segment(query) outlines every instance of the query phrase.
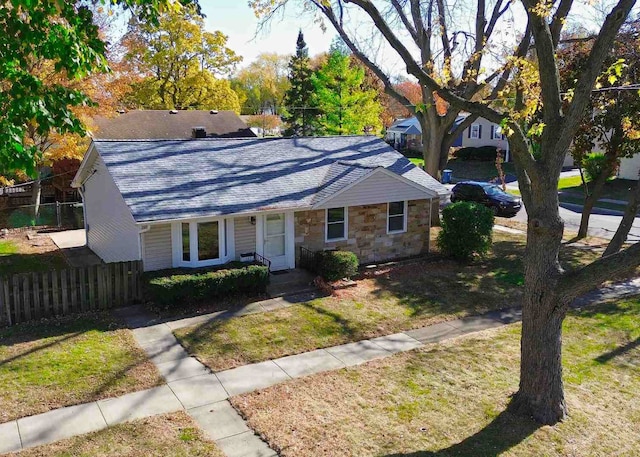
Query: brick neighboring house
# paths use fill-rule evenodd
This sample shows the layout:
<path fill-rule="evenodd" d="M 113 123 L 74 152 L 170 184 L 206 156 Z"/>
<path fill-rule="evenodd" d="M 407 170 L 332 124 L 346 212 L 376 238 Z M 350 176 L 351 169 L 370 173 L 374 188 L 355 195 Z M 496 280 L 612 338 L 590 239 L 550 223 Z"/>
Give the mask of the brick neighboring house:
<path fill-rule="evenodd" d="M 142 259 L 146 271 L 177 267 L 202 267 L 244 258 L 243 254 L 256 253 L 270 259 L 273 271 L 298 267 L 302 247 L 313 251 L 338 248 L 353 251 L 363 264 L 423 254 L 429 250 L 430 211 L 449 191 L 378 138 L 369 136 L 342 136 L 335 137 L 259 139 L 122 140 L 94 140 L 73 182 L 83 193 L 89 247 L 107 262 Z"/>

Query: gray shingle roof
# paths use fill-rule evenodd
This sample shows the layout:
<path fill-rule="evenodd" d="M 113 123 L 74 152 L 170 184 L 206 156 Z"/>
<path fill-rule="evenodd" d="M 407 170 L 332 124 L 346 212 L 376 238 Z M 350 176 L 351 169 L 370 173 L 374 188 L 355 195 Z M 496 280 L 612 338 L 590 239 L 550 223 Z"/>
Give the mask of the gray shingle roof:
<path fill-rule="evenodd" d="M 367 136 L 334 137 L 259 139 L 203 139 L 151 141 L 147 140 L 127 141 L 93 140 L 95 145 L 137 222 L 144 222 L 210 216 L 283 208 L 307 207 L 379 167 L 383 167 L 416 183 L 436 194 L 444 195 L 448 193 L 442 185 L 378 138 Z"/>

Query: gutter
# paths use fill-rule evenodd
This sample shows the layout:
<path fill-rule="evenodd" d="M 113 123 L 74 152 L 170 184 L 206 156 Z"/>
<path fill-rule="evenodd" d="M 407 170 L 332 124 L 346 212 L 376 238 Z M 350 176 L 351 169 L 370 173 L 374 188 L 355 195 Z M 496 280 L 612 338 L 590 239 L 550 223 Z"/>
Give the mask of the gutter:
<path fill-rule="evenodd" d="M 142 262 L 143 260 L 143 246 L 142 235 L 147 232 L 151 229 L 151 225 L 147 224 L 148 225 L 139 226 L 138 237 L 139 235 L 139 257 Z"/>

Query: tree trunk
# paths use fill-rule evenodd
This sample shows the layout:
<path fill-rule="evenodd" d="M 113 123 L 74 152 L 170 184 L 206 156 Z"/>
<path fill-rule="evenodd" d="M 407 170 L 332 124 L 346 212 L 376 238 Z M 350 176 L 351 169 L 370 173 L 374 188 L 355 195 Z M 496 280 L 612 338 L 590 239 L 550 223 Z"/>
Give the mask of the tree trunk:
<path fill-rule="evenodd" d="M 591 193 L 586 195 L 582 212 L 580 226 L 578 232 L 578 238 L 583 238 L 587 236 L 589 222 L 590 216 L 596 203 L 603 193 L 604 187 L 608 178 L 611 174 L 613 170 L 613 164 L 610 165 L 606 164 L 602 171 L 595 181 Z"/>
<path fill-rule="evenodd" d="M 562 272 L 558 259 L 564 227 L 558 209 L 557 180 L 549 179 L 542 188 L 534 189 L 527 209 L 528 215 L 527 245 L 524 258 L 525 272 L 521 344 L 521 365 L 519 390 L 514 399 L 514 407 L 544 424 L 554 424 L 564 419 L 567 413 L 563 389 L 561 356 L 562 342 L 562 324 L 566 311 L 566 303 L 559 301 L 555 291 Z"/>
<path fill-rule="evenodd" d="M 613 237 L 602 256 L 603 257 L 617 253 L 621 248 L 625 241 L 632 227 L 635 218 L 637 214 L 640 203 L 640 179 L 638 179 L 636 186 L 633 192 L 632 192 L 624 214 L 620 224 Z"/>
<path fill-rule="evenodd" d="M 423 134 L 422 138 L 423 144 L 423 156 L 425 163 L 425 171 L 430 175 L 439 181 L 440 181 L 440 171 L 439 166 L 440 160 L 440 153 L 442 145 L 442 139 L 435 128 L 431 128 L 427 131 L 428 126 L 425 122 L 421 120 Z M 435 206 L 430 210 L 432 226 L 440 226 L 439 208 Z M 423 135 L 425 131 L 428 135 Z"/>

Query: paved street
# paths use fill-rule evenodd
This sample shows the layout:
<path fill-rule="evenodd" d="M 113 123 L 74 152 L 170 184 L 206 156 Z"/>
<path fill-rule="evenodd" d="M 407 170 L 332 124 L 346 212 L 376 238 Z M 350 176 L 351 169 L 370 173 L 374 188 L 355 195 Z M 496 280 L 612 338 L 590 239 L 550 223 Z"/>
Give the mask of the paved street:
<path fill-rule="evenodd" d="M 615 233 L 622 218 L 617 212 L 608 210 L 595 210 L 590 219 L 589 234 L 600 238 L 611 239 Z M 565 222 L 565 229 L 572 231 L 577 232 L 580 224 L 581 214 L 581 206 L 577 205 L 561 203 L 560 214 Z M 635 242 L 640 240 L 640 217 L 636 217 L 634 224 L 629 234 L 628 241 Z M 527 215 L 524 207 L 516 216 L 513 220 L 527 222 Z"/>

